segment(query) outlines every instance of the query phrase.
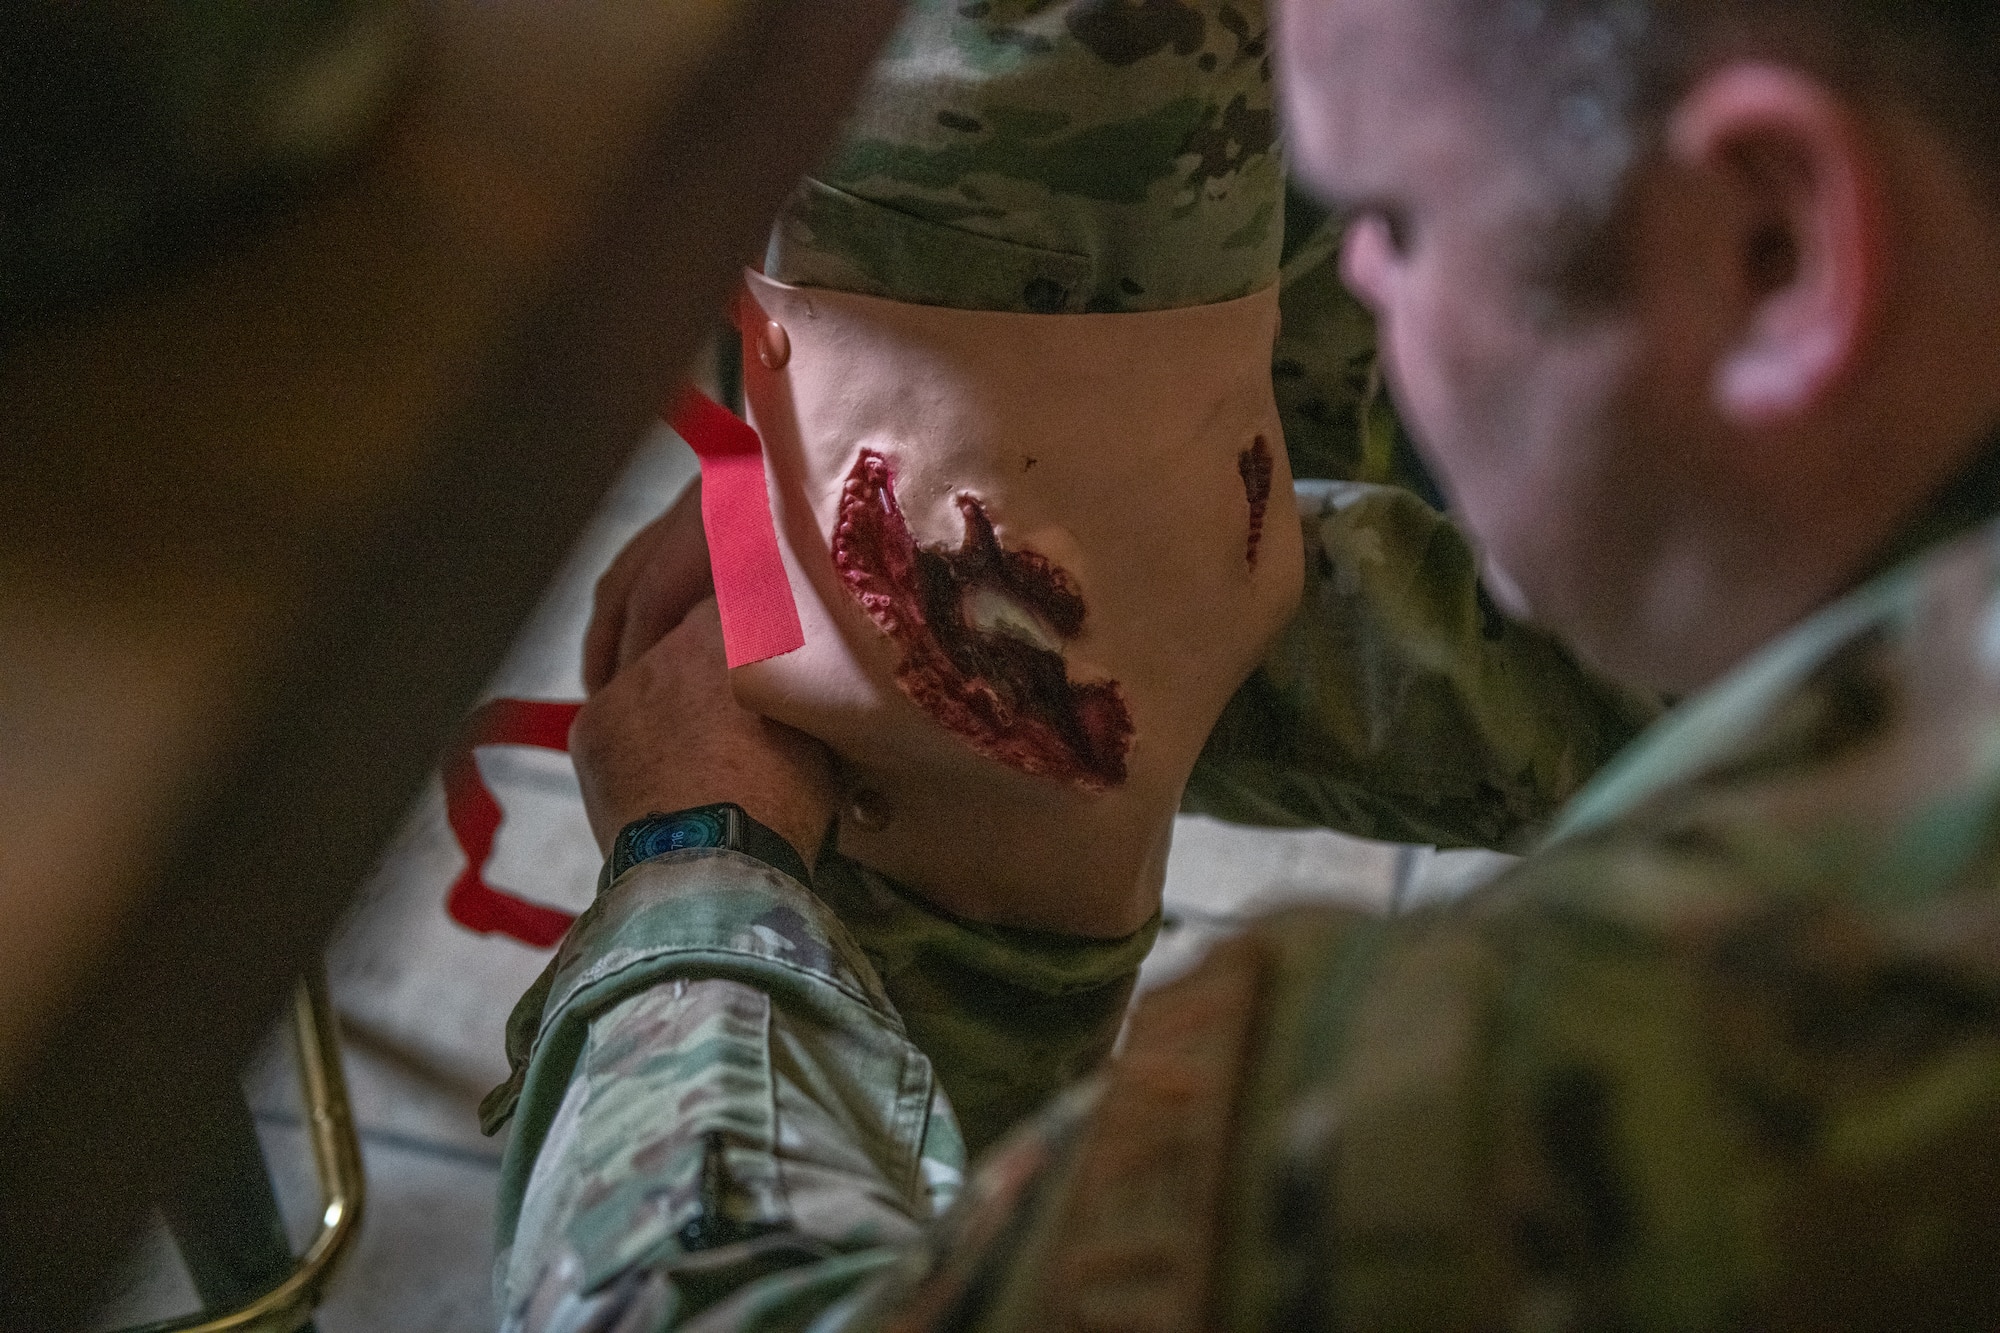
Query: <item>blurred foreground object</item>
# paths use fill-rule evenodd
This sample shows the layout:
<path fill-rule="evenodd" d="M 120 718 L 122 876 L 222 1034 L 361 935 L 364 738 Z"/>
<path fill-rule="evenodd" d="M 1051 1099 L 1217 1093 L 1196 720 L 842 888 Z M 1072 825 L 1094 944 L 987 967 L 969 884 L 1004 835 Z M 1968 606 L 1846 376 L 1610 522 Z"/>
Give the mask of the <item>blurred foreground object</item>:
<path fill-rule="evenodd" d="M 0 35 L 0 71 L 34 70 L 38 86 L 6 93 L 4 231 L 11 267 L 0 361 L 0 1058 L 0 1328 L 60 1329 L 80 1321 L 149 1200 L 170 1192 L 203 1140 L 198 1106 L 234 1076 L 346 902 L 622 459 L 659 406 L 782 198 L 827 139 L 898 6 L 743 0 L 669 6 L 447 2 L 413 12 L 371 5 L 261 6 L 238 17 L 264 34 L 203 46 L 201 5 L 118 31 L 119 6 L 29 5 Z M 383 45 L 348 70 L 368 89 L 295 137 L 255 130 L 258 106 L 378 22 Z M 177 121 L 173 46 L 144 47 L 145 34 L 174 34 L 215 57 Z M 93 107 L 115 107 L 157 129 L 153 149 L 105 155 Z M 213 220 L 274 178 L 286 188 L 233 229 Z M 204 161 L 201 126 L 243 128 L 237 147 Z M 111 44 L 50 67 L 41 55 L 71 40 Z M 352 163 L 307 190 L 309 168 Z"/>
<path fill-rule="evenodd" d="M 362 146 L 411 57 L 416 24 L 402 0 L 272 0 L 252 6 L 207 1 L 162 6 L 120 0 L 86 0 L 82 3 L 25 5 L 9 15 L 9 34 L 0 47 L 0 132 L 7 147 L 0 188 L 0 332 L 111 294 L 200 249 L 215 232 L 244 224 Z"/>

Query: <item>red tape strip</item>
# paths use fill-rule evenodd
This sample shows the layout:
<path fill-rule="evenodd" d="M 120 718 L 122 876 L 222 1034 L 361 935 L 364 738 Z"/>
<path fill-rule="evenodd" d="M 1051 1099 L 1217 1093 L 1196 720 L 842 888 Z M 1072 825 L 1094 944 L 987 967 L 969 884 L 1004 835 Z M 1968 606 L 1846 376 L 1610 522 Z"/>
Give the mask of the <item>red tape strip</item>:
<path fill-rule="evenodd" d="M 805 643 L 802 626 L 777 541 L 766 480 L 762 443 L 754 428 L 692 387 L 683 390 L 667 420 L 696 453 L 701 463 L 703 523 L 708 543 L 728 666 L 734 668 L 794 651 Z"/>
<path fill-rule="evenodd" d="M 499 933 L 541 949 L 555 946 L 574 919 L 574 914 L 490 886 L 483 874 L 505 814 L 478 770 L 474 751 L 483 745 L 516 744 L 567 752 L 569 730 L 582 704 L 495 698 L 475 710 L 457 747 L 447 757 L 444 769 L 447 820 L 468 862 L 448 891 L 446 907 L 451 919 L 478 933 Z"/>
<path fill-rule="evenodd" d="M 776 538 L 765 475 L 761 438 L 748 424 L 690 386 L 678 398 L 667 420 L 700 458 L 703 481 L 703 514 L 729 667 L 737 667 L 793 651 L 804 644 L 803 631 Z M 539 948 L 553 947 L 573 921 L 575 915 L 491 886 L 483 875 L 505 814 L 479 772 L 474 751 L 484 745 L 519 744 L 566 752 L 569 730 L 582 704 L 496 698 L 478 708 L 444 766 L 447 819 L 468 862 L 449 890 L 446 907 L 451 918 L 474 932 L 502 934 Z"/>

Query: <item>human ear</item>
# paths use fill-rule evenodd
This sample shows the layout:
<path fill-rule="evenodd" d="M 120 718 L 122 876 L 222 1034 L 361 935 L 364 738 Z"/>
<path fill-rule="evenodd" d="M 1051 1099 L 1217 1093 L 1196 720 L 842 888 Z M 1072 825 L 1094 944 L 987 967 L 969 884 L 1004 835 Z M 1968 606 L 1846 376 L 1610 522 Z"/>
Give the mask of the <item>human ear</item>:
<path fill-rule="evenodd" d="M 1796 424 L 1828 400 L 1855 366 L 1877 316 L 1887 261 L 1879 169 L 1854 117 L 1829 90 L 1803 73 L 1766 64 L 1738 63 L 1707 76 L 1677 107 L 1668 124 L 1667 149 L 1678 162 L 1707 176 L 1737 206 L 1727 212 L 1733 271 L 1722 275 L 1737 297 L 1741 317 L 1715 368 L 1712 393 L 1720 414 L 1748 429 Z"/>
<path fill-rule="evenodd" d="M 1340 270 L 1343 281 L 1356 298 L 1379 319 L 1387 310 L 1387 291 L 1393 263 L 1393 246 L 1389 225 L 1380 216 L 1370 214 L 1358 217 L 1350 224 L 1341 241 Z"/>

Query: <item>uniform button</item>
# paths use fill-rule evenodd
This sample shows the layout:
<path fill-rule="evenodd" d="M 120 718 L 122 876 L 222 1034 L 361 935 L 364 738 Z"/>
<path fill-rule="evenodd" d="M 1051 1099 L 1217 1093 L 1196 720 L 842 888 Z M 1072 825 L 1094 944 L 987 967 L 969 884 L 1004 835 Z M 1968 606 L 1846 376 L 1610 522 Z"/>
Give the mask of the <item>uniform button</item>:
<path fill-rule="evenodd" d="M 791 349 L 787 330 L 778 322 L 773 320 L 767 322 L 759 336 L 758 345 L 759 360 L 767 369 L 775 371 L 784 367 L 790 359 Z"/>

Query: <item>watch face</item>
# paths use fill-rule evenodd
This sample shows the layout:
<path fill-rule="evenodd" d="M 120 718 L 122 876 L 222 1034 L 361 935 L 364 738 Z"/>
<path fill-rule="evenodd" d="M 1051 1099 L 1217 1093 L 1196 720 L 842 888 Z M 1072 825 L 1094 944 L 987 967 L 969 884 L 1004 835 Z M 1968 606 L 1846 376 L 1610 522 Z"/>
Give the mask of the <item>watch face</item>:
<path fill-rule="evenodd" d="M 811 881 L 810 869 L 783 838 L 751 820 L 737 805 L 725 802 L 670 814 L 656 813 L 633 822 L 620 831 L 605 869 L 607 887 L 634 866 L 672 852 L 690 849 L 725 849 L 738 851 L 808 886 Z"/>
<path fill-rule="evenodd" d="M 722 812 L 699 811 L 680 814 L 647 823 L 633 830 L 629 851 L 629 864 L 635 864 L 669 852 L 686 849 L 725 847 L 728 843 L 728 825 Z"/>

